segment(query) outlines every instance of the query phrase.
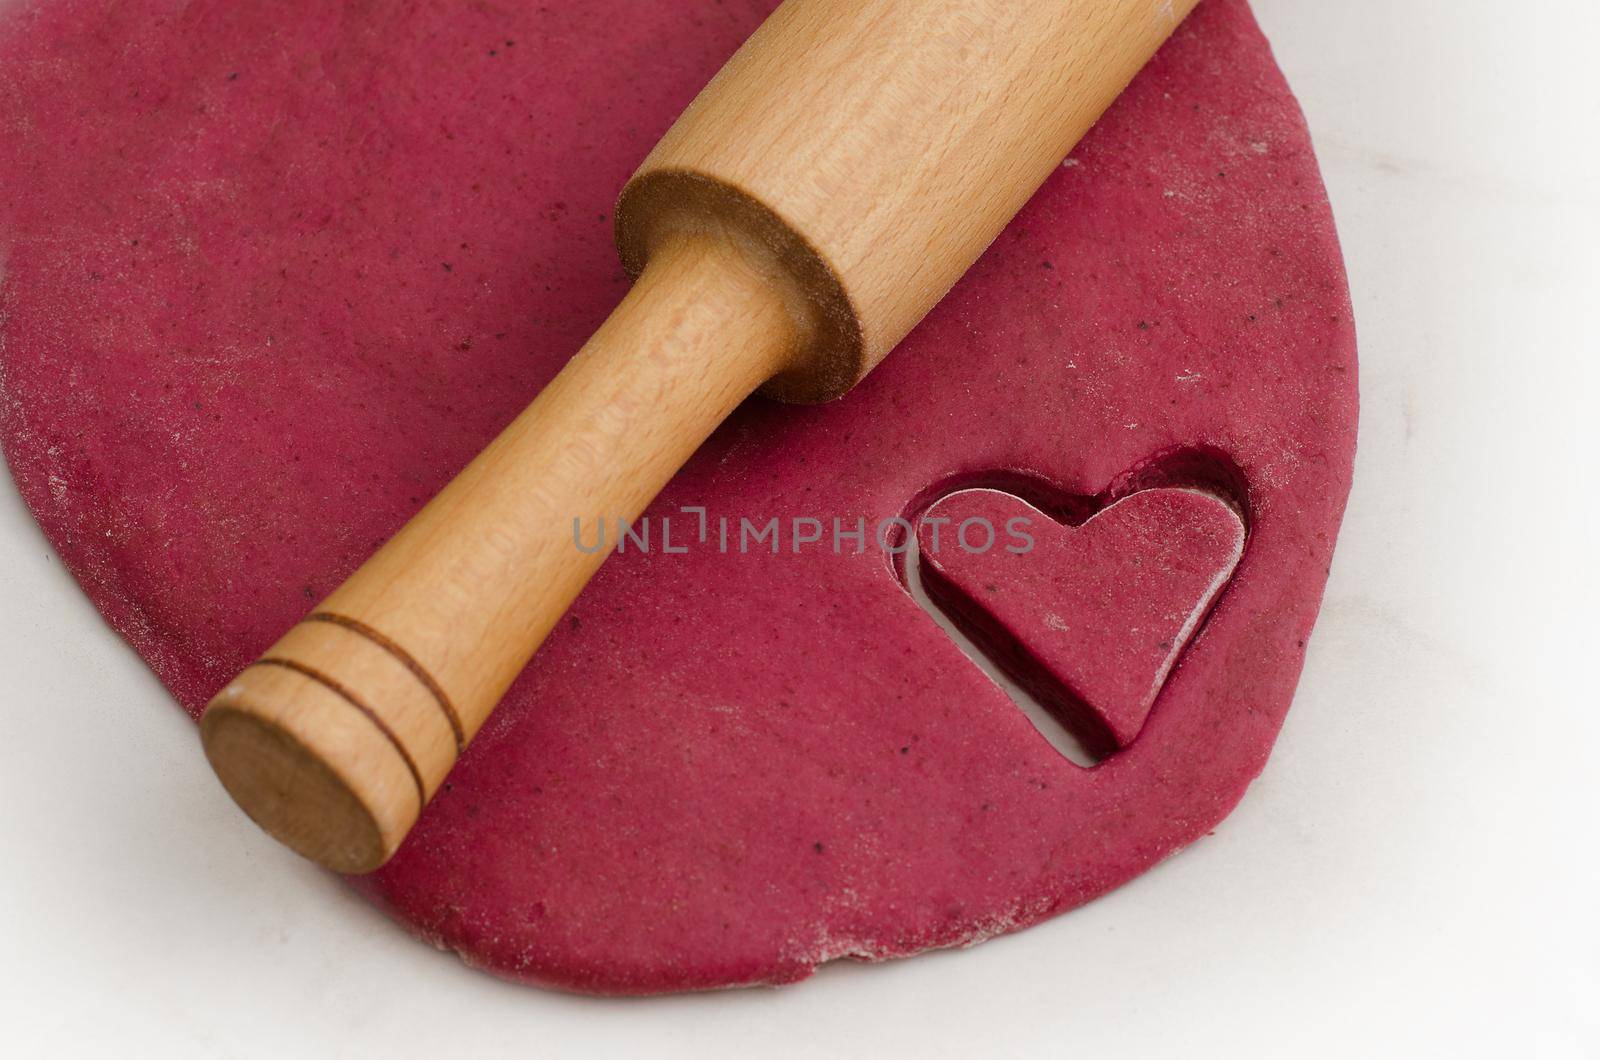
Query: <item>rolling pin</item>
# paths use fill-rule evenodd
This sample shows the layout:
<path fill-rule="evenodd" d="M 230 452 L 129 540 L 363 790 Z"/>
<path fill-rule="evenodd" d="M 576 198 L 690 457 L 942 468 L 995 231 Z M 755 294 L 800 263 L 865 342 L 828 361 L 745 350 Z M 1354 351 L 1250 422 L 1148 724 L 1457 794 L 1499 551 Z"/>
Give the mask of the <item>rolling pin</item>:
<path fill-rule="evenodd" d="M 1178 24 L 1197 0 L 787 0 L 768 18 L 684 112 L 623 188 L 615 213 L 616 245 L 634 284 L 609 318 L 520 416 L 349 579 L 211 700 L 200 724 L 204 750 L 229 794 L 262 828 L 300 853 L 342 873 L 370 872 L 393 854 L 472 736 L 601 563 L 605 552 L 575 547 L 574 519 L 634 520 L 723 419 L 756 390 L 784 401 L 819 402 L 843 395 L 890 351 L 972 264 Z"/>

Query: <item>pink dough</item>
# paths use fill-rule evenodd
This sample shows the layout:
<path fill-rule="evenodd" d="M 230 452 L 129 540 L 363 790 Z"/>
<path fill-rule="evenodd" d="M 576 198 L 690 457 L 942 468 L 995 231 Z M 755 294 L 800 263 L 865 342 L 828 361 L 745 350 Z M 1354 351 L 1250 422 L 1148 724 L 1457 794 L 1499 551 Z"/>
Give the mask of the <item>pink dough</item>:
<path fill-rule="evenodd" d="M 748 401 L 650 509 L 654 520 L 699 504 L 714 518 L 910 519 L 956 488 L 998 486 L 1071 524 L 1142 488 L 1191 486 L 1229 499 L 1250 531 L 1234 575 L 1172 669 L 1133 740 L 1089 770 L 1064 759 L 911 598 L 880 548 L 626 553 L 609 561 L 479 735 L 394 861 L 353 884 L 417 935 L 501 976 L 588 992 L 636 993 L 797 980 L 832 958 L 882 959 L 975 942 L 1065 911 L 1125 882 L 1217 826 L 1263 767 L 1299 676 L 1350 480 L 1356 421 L 1355 338 L 1335 230 L 1302 119 L 1243 0 L 1207 0 L 964 280 L 875 373 L 844 400 L 813 408 Z M 772 0 L 594 0 L 525 4 L 27 0 L 0 11 L 0 438 L 21 494 L 84 589 L 191 713 L 353 569 L 536 393 L 620 298 L 627 284 L 611 244 L 611 205 L 624 180 L 681 108 L 773 6 Z"/>
<path fill-rule="evenodd" d="M 1188 488 L 1140 490 L 1114 503 L 1077 528 L 1064 526 L 1014 496 L 989 490 L 961 490 L 929 508 L 918 526 L 923 578 L 931 597 L 1024 686 L 1046 701 L 1089 749 L 1103 755 L 1134 742 L 1171 667 L 1235 568 L 1245 543 L 1244 523 L 1228 503 L 1210 494 Z"/>

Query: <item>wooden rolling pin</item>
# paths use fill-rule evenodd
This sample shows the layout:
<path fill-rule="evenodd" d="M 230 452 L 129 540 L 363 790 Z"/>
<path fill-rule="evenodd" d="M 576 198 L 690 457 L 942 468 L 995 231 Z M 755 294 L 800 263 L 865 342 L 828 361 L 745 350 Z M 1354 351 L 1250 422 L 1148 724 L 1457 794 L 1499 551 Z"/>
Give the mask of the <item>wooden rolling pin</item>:
<path fill-rule="evenodd" d="M 574 546 L 573 519 L 633 520 L 726 416 L 754 390 L 788 401 L 818 402 L 843 395 L 907 333 L 970 266 L 1187 13 L 1196 0 L 787 0 L 757 31 L 682 115 L 624 188 L 615 215 L 621 260 L 637 282 L 612 315 L 522 415 L 344 584 L 212 700 L 200 725 L 206 754 L 229 793 L 260 826 L 299 852 L 343 873 L 373 870 L 394 852 L 465 746 L 604 558 Z"/>

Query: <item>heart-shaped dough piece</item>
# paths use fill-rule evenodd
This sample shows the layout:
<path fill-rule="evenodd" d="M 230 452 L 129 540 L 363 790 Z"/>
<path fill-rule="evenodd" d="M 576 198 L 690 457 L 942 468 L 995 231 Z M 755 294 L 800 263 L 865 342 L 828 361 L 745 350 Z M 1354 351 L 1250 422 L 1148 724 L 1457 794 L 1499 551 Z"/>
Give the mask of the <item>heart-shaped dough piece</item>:
<path fill-rule="evenodd" d="M 1133 742 L 1172 666 L 1225 585 L 1243 553 L 1246 527 L 1230 503 L 1201 490 L 1169 488 L 1139 491 L 1117 501 L 1076 527 L 1062 524 L 1018 498 L 995 490 L 960 490 L 927 509 L 918 524 L 922 577 L 930 596 L 1008 673 L 1066 724 L 1087 750 L 1102 757 Z"/>

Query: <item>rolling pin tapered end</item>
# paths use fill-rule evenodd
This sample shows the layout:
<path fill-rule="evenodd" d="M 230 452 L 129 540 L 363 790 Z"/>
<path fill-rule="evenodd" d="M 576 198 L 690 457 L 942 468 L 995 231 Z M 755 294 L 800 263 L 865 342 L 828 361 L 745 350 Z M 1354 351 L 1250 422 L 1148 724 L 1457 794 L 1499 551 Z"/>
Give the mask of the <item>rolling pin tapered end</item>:
<path fill-rule="evenodd" d="M 282 666 L 259 665 L 249 668 L 210 702 L 200 724 L 205 755 L 230 796 L 261 828 L 297 852 L 343 874 L 365 873 L 380 867 L 393 853 L 421 810 L 409 771 L 390 745 L 336 693 L 310 676 Z"/>

